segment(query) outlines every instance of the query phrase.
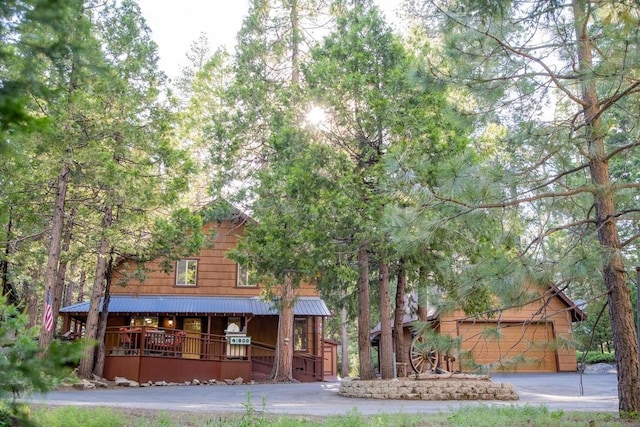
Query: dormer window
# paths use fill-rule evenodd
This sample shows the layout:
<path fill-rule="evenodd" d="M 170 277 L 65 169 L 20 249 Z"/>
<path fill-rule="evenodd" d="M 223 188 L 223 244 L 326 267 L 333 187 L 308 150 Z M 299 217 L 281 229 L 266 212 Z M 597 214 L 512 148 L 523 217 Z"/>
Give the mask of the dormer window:
<path fill-rule="evenodd" d="M 178 260 L 176 268 L 176 286 L 197 286 L 197 260 Z"/>

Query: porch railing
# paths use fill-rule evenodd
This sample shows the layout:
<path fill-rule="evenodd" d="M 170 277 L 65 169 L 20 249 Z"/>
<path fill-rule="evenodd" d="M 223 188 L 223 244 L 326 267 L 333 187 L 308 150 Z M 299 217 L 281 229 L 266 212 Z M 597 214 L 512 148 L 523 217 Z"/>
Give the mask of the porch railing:
<path fill-rule="evenodd" d="M 271 374 L 275 358 L 275 347 L 270 345 L 254 341 L 251 343 L 252 365 L 252 371 L 261 373 L 267 375 Z"/>
<path fill-rule="evenodd" d="M 109 356 L 123 357 L 130 356 L 142 356 L 220 361 L 231 360 L 250 360 L 252 364 L 252 371 L 270 375 L 275 359 L 275 346 L 253 341 L 251 345 L 240 348 L 231 346 L 224 335 L 207 334 L 167 328 L 133 327 L 108 327 L 105 338 L 105 347 Z M 296 352 L 294 356 L 292 365 L 294 378 L 300 381 L 321 381 L 323 377 L 322 357 Z"/>
<path fill-rule="evenodd" d="M 236 351 L 232 356 L 227 355 L 227 342 L 224 335 L 209 334 L 166 328 L 134 327 L 111 327 L 106 330 L 105 343 L 107 354 L 114 356 L 138 356 L 175 357 L 208 360 L 225 360 L 232 357 L 233 359 L 248 358 L 249 354 L 239 356 Z"/>
<path fill-rule="evenodd" d="M 321 381 L 323 377 L 322 357 L 296 352 L 293 357 L 293 377 L 300 381 Z M 259 372 L 265 374 L 270 374 L 275 360 L 275 348 L 274 346 L 254 341 L 251 346 L 252 362 L 252 371 Z"/>

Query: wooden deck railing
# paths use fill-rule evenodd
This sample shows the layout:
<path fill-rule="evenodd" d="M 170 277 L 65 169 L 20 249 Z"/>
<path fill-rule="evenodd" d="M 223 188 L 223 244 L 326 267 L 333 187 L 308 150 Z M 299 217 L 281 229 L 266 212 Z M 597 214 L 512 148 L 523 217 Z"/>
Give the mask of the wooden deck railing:
<path fill-rule="evenodd" d="M 120 357 L 133 356 L 142 356 L 220 361 L 233 360 L 251 360 L 252 371 L 270 375 L 275 359 L 275 346 L 253 341 L 250 346 L 230 347 L 224 335 L 219 335 L 199 333 L 174 329 L 141 327 L 109 327 L 106 332 L 105 343 L 108 355 Z M 296 352 L 293 358 L 293 377 L 300 381 L 319 381 L 323 379 L 322 357 Z"/>
<path fill-rule="evenodd" d="M 321 381 L 323 378 L 322 357 L 301 353 L 294 353 L 293 364 L 293 368 L 294 378 L 295 378 L 301 381 Z"/>
<path fill-rule="evenodd" d="M 251 346 L 252 364 L 252 371 L 268 375 L 271 373 L 275 358 L 275 347 L 270 345 L 254 341 L 253 341 Z"/>
<path fill-rule="evenodd" d="M 207 334 L 174 329 L 141 327 L 117 327 L 106 329 L 105 344 L 109 355 L 120 356 L 136 356 L 141 355 L 148 356 L 189 358 L 207 360 L 226 360 L 226 338 L 221 335 Z"/>
<path fill-rule="evenodd" d="M 293 363 L 292 365 L 294 378 L 301 381 L 321 381 L 323 378 L 322 361 L 322 357 L 296 352 L 293 357 Z M 275 360 L 275 348 L 274 346 L 254 341 L 251 346 L 252 362 L 252 370 L 266 374 L 270 374 Z"/>

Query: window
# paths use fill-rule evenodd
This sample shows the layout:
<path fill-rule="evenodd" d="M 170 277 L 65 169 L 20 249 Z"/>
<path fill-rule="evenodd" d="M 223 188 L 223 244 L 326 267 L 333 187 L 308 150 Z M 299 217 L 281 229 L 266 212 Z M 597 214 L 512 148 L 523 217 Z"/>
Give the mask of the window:
<path fill-rule="evenodd" d="M 176 286 L 197 286 L 197 260 L 181 260 L 177 262 L 176 273 Z"/>
<path fill-rule="evenodd" d="M 141 326 L 157 328 L 159 324 L 159 319 L 155 316 L 146 316 L 148 317 L 140 316 L 132 316 L 130 322 L 131 327 L 136 326 L 141 327 Z"/>
<path fill-rule="evenodd" d="M 251 284 L 249 281 L 249 271 L 248 267 L 238 264 L 237 267 L 237 287 L 255 287 L 256 285 Z"/>
<path fill-rule="evenodd" d="M 298 351 L 307 350 L 307 318 L 294 318 L 294 350 Z"/>

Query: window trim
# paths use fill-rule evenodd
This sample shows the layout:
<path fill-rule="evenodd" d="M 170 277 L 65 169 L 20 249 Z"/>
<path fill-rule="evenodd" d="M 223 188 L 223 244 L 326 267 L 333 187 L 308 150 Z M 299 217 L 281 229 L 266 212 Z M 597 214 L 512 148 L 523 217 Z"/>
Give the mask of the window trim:
<path fill-rule="evenodd" d="M 178 287 L 196 287 L 198 284 L 198 263 L 199 265 L 198 259 L 181 259 L 176 261 L 175 278 L 174 285 Z M 195 274 L 194 283 L 178 283 L 179 277 L 179 269 L 180 263 L 185 263 L 185 273 L 189 271 L 189 266 L 191 263 L 195 263 Z"/>
<path fill-rule="evenodd" d="M 238 263 L 236 265 L 236 287 L 241 288 L 257 288 L 257 285 L 250 283 L 249 276 L 249 268 L 242 265 Z M 244 280 L 240 279 L 244 276 Z"/>

